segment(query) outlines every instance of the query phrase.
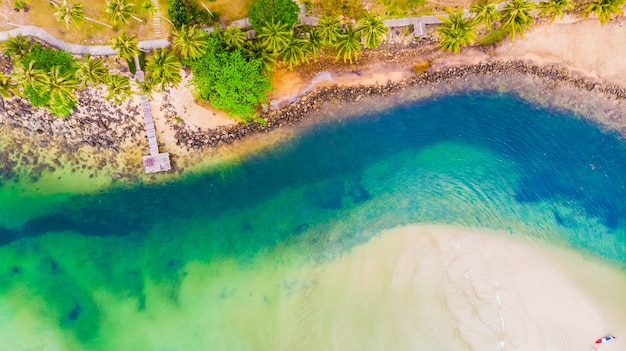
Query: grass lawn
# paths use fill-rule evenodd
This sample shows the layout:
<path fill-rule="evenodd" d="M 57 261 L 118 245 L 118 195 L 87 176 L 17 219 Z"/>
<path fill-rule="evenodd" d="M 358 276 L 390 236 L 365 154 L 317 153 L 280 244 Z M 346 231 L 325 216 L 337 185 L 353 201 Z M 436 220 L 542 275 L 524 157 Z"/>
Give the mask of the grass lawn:
<path fill-rule="evenodd" d="M 30 0 L 28 12 L 20 11 L 16 13 L 13 9 L 13 1 L 5 0 L 0 5 L 0 12 L 7 15 L 7 22 L 23 25 L 32 25 L 44 28 L 52 35 L 69 42 L 91 44 L 105 44 L 111 38 L 115 37 L 118 33 L 108 27 L 85 20 L 77 28 L 72 24 L 68 27 L 63 23 L 58 22 L 53 14 L 54 10 L 47 0 Z M 120 30 L 125 30 L 130 34 L 137 34 L 140 40 L 152 39 L 156 38 L 154 31 L 152 18 L 148 13 L 138 10 L 137 16 L 145 21 L 141 23 L 131 18 L 127 25 L 120 25 Z M 105 12 L 106 2 L 102 0 L 73 0 L 84 5 L 85 16 L 108 24 L 112 24 Z M 166 37 L 169 33 L 169 25 L 165 20 L 161 20 L 161 27 L 162 37 Z M 7 30 L 15 28 L 7 23 L 2 23 L 0 30 Z M 166 15 L 166 9 L 159 3 L 159 12 Z"/>

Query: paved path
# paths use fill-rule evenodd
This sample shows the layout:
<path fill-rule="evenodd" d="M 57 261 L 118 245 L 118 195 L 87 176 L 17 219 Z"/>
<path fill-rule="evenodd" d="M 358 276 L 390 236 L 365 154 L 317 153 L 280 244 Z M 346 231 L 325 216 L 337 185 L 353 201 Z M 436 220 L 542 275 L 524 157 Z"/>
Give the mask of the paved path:
<path fill-rule="evenodd" d="M 85 45 L 69 43 L 53 36 L 43 29 L 35 26 L 21 26 L 12 30 L 0 32 L 0 42 L 7 40 L 8 38 L 20 35 L 31 37 L 35 37 L 56 48 L 73 54 L 80 55 L 90 54 L 95 56 L 98 55 L 116 55 L 118 52 L 107 45 Z M 421 36 L 425 34 L 425 24 L 438 24 L 442 23 L 438 16 L 422 16 L 420 17 L 400 18 L 396 19 L 384 20 L 383 23 L 388 27 L 401 27 L 413 24 L 415 29 L 413 34 L 417 36 Z M 161 39 L 146 40 L 139 42 L 139 48 L 143 50 L 150 50 L 158 48 L 168 47 L 170 44 L 166 37 Z M 304 24 L 316 25 L 320 18 L 307 16 L 301 11 L 300 18 Z M 158 15 L 153 16 L 154 26 L 154 30 L 156 37 L 161 35 L 160 27 L 161 23 Z M 245 28 L 250 26 L 248 18 L 233 21 L 230 25 Z M 209 33 L 213 31 L 213 27 L 202 28 Z M 156 3 L 159 0 L 151 0 Z M 304 10 L 304 6 L 301 6 L 302 11 Z"/>
<path fill-rule="evenodd" d="M 12 30 L 0 32 L 0 42 L 8 39 L 8 38 L 20 35 L 31 37 L 35 37 L 56 48 L 73 54 L 80 55 L 90 54 L 93 55 L 116 55 L 117 51 L 110 46 L 106 45 L 85 45 L 69 43 L 55 37 L 43 29 L 35 26 L 21 26 Z M 154 40 L 139 41 L 139 49 L 148 50 L 170 46 L 168 39 L 154 39 Z"/>

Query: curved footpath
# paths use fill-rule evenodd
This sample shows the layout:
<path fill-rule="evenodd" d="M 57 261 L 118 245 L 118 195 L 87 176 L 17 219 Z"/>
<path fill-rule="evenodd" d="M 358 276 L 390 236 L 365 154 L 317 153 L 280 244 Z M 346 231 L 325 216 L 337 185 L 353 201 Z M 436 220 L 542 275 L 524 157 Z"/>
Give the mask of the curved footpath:
<path fill-rule="evenodd" d="M 20 26 L 10 31 L 0 31 L 0 42 L 7 40 L 11 37 L 19 35 L 34 37 L 46 43 L 51 46 L 75 55 L 116 55 L 118 51 L 107 45 L 88 45 L 69 43 L 62 40 L 52 35 L 42 28 L 34 26 Z M 420 17 L 409 17 L 386 20 L 382 21 L 388 28 L 397 27 L 403 27 L 413 25 L 415 29 L 412 34 L 422 37 L 425 33 L 425 24 L 438 24 L 442 23 L 437 16 L 422 16 Z M 141 50 L 150 50 L 171 46 L 167 38 L 156 39 L 140 41 L 138 45 Z M 304 15 L 302 12 L 300 16 L 303 23 L 310 24 L 316 24 L 319 18 Z M 248 19 L 244 19 L 231 22 L 231 26 L 245 27 L 250 25 Z M 208 32 L 213 32 L 213 27 L 203 28 Z"/>
<path fill-rule="evenodd" d="M 21 26 L 13 30 L 0 32 L 0 42 L 19 35 L 38 38 L 40 40 L 56 48 L 72 54 L 81 55 L 91 54 L 92 55 L 116 55 L 118 51 L 107 45 L 85 45 L 69 43 L 55 37 L 43 29 L 35 26 Z M 153 40 L 147 40 L 139 42 L 139 49 L 148 50 L 170 46 L 168 39 L 155 39 Z"/>

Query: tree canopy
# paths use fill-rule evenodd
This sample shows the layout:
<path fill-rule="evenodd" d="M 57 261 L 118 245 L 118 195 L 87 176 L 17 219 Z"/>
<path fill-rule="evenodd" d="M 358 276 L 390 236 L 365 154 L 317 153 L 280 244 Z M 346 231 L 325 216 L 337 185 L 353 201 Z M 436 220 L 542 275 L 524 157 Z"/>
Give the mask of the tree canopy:
<path fill-rule="evenodd" d="M 254 30 L 259 31 L 271 22 L 276 22 L 286 24 L 288 28 L 292 28 L 298 21 L 298 14 L 300 10 L 297 4 L 292 0 L 254 0 L 248 9 L 248 18 Z"/>
<path fill-rule="evenodd" d="M 207 39 L 206 53 L 194 60 L 186 60 L 185 64 L 190 67 L 193 75 L 191 82 L 194 88 L 194 94 L 197 99 L 208 101 L 215 107 L 223 110 L 230 115 L 237 116 L 247 122 L 255 119 L 257 107 L 267 99 L 266 94 L 271 88 L 270 79 L 262 73 L 260 60 L 254 59 L 246 60 L 239 49 L 232 51 L 227 51 L 217 35 L 209 35 Z"/>

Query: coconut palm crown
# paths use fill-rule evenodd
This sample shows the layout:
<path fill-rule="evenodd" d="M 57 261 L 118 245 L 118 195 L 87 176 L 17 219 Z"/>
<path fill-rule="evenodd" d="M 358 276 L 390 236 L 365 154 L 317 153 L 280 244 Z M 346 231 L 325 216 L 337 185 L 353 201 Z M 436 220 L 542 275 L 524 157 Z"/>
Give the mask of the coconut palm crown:
<path fill-rule="evenodd" d="M 194 26 L 187 27 L 185 24 L 177 31 L 173 33 L 172 46 L 175 51 L 178 52 L 183 59 L 188 58 L 195 59 L 205 54 L 207 45 L 206 39 L 207 33 L 203 30 L 199 29 Z"/>
<path fill-rule="evenodd" d="M 624 3 L 624 0 L 597 0 L 588 4 L 586 8 L 583 10 L 583 14 L 586 16 L 593 12 L 597 15 L 602 25 L 610 21 L 613 14 L 622 14 L 622 10 L 621 8 Z"/>
<path fill-rule="evenodd" d="M 510 0 L 505 6 L 502 12 L 502 28 L 508 30 L 513 41 L 518 33 L 524 38 L 524 31 L 533 23 L 533 19 L 530 14 L 530 11 L 534 8 L 534 3 L 526 0 Z"/>
<path fill-rule="evenodd" d="M 365 46 L 368 48 L 372 49 L 378 46 L 379 42 L 387 35 L 388 29 L 383 23 L 380 18 L 371 14 L 367 13 L 358 23 L 358 29 L 361 33 L 363 37 Z"/>
<path fill-rule="evenodd" d="M 486 29 L 490 30 L 493 23 L 501 18 L 500 12 L 496 9 L 495 5 L 489 2 L 489 0 L 484 0 L 476 4 L 470 5 L 470 12 L 474 17 L 473 19 L 476 24 L 484 24 Z"/>
<path fill-rule="evenodd" d="M 127 59 L 134 57 L 139 52 L 137 35 L 128 36 L 126 32 L 123 29 L 118 36 L 110 40 L 109 43 L 112 47 L 114 49 L 118 50 L 118 57 Z"/>
<path fill-rule="evenodd" d="M 442 49 L 456 53 L 460 52 L 461 47 L 473 43 L 476 37 L 474 29 L 474 22 L 468 18 L 463 18 L 463 9 L 459 8 L 455 11 L 448 7 L 446 10 L 448 17 L 447 18 L 442 16 L 439 17 L 442 23 L 437 30 L 441 37 L 439 45 Z"/>
<path fill-rule="evenodd" d="M 549 16 L 549 22 L 553 22 L 557 18 L 563 18 L 565 14 L 565 11 L 569 11 L 573 9 L 573 5 L 571 0 L 549 0 L 547 1 L 543 1 L 537 4 L 537 7 L 540 11 L 540 16 Z"/>

